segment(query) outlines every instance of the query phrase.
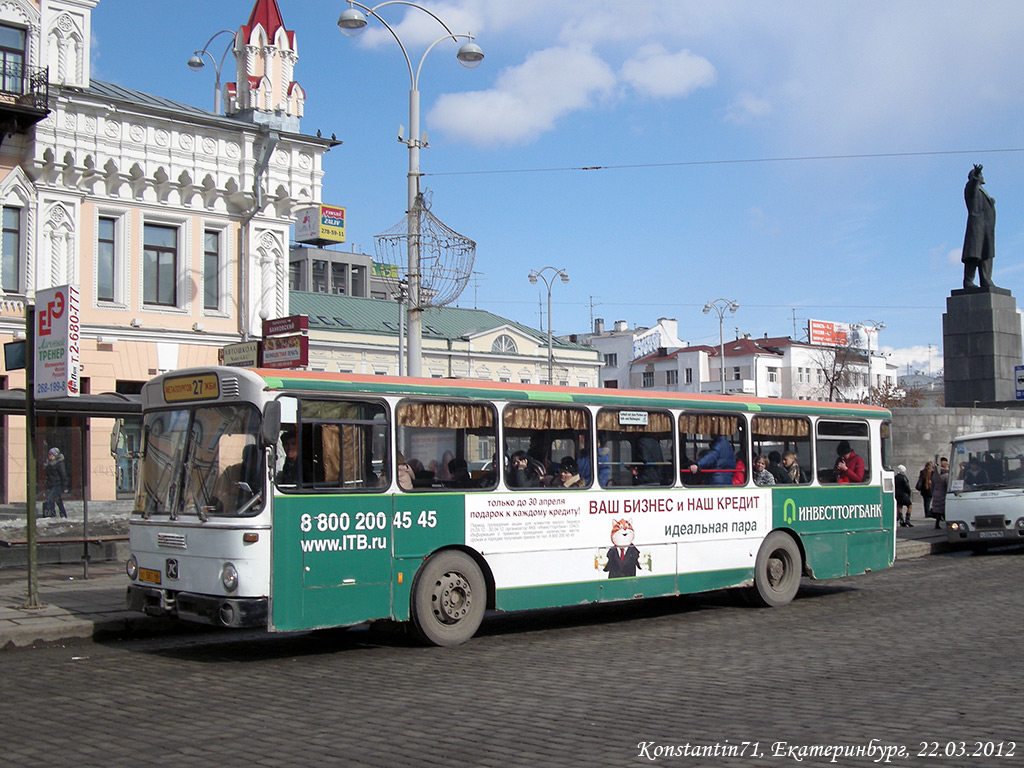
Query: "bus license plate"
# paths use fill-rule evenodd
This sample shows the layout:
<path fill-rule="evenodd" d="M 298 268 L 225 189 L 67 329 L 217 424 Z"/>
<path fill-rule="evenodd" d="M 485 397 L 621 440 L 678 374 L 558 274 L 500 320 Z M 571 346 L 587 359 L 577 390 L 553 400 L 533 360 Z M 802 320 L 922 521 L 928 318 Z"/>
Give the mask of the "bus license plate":
<path fill-rule="evenodd" d="M 161 572 L 158 570 L 144 568 L 140 568 L 139 573 L 139 581 L 155 584 L 161 584 Z"/>
<path fill-rule="evenodd" d="M 1002 538 L 1002 533 L 998 531 L 984 531 L 979 533 L 979 538 Z"/>

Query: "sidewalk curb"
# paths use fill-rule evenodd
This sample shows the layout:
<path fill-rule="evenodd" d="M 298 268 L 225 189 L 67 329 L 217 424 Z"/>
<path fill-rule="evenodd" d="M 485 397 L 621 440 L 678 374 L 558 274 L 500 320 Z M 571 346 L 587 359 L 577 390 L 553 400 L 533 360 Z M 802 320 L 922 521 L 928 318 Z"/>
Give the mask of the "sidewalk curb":
<path fill-rule="evenodd" d="M 897 541 L 896 552 L 896 561 L 903 560 L 917 559 L 934 554 L 941 554 L 960 548 L 947 541 L 937 541 L 929 542 L 925 541 L 903 540 Z"/>

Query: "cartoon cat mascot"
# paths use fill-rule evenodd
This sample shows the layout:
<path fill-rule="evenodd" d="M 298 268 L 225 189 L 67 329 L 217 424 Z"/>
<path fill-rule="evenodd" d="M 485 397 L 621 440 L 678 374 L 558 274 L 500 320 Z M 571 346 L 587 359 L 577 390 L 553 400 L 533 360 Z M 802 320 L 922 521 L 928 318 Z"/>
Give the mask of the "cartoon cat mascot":
<path fill-rule="evenodd" d="M 634 577 L 639 566 L 640 552 L 633 544 L 635 534 L 631 523 L 626 519 L 621 519 L 613 522 L 611 534 L 611 539 L 613 546 L 609 548 L 607 555 L 607 563 L 603 570 L 609 573 L 609 578 Z"/>

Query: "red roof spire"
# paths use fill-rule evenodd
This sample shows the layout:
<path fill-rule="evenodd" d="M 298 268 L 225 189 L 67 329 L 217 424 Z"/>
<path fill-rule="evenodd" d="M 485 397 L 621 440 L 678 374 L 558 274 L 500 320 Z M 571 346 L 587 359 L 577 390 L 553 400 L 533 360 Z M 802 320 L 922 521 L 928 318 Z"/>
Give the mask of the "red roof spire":
<path fill-rule="evenodd" d="M 257 0 L 245 28 L 247 35 L 257 24 L 262 25 L 267 34 L 269 40 L 273 40 L 278 29 L 284 26 L 283 19 L 276 0 Z"/>

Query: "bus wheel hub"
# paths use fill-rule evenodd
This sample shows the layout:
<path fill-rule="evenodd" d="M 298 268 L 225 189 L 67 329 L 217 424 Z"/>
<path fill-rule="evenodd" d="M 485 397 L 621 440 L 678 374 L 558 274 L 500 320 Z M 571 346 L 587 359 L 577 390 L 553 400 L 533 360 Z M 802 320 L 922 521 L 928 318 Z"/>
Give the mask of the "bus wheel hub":
<path fill-rule="evenodd" d="M 435 584 L 432 598 L 435 617 L 441 622 L 447 624 L 452 624 L 461 620 L 468 612 L 472 603 L 472 595 L 470 586 L 460 573 L 447 572 Z"/>

